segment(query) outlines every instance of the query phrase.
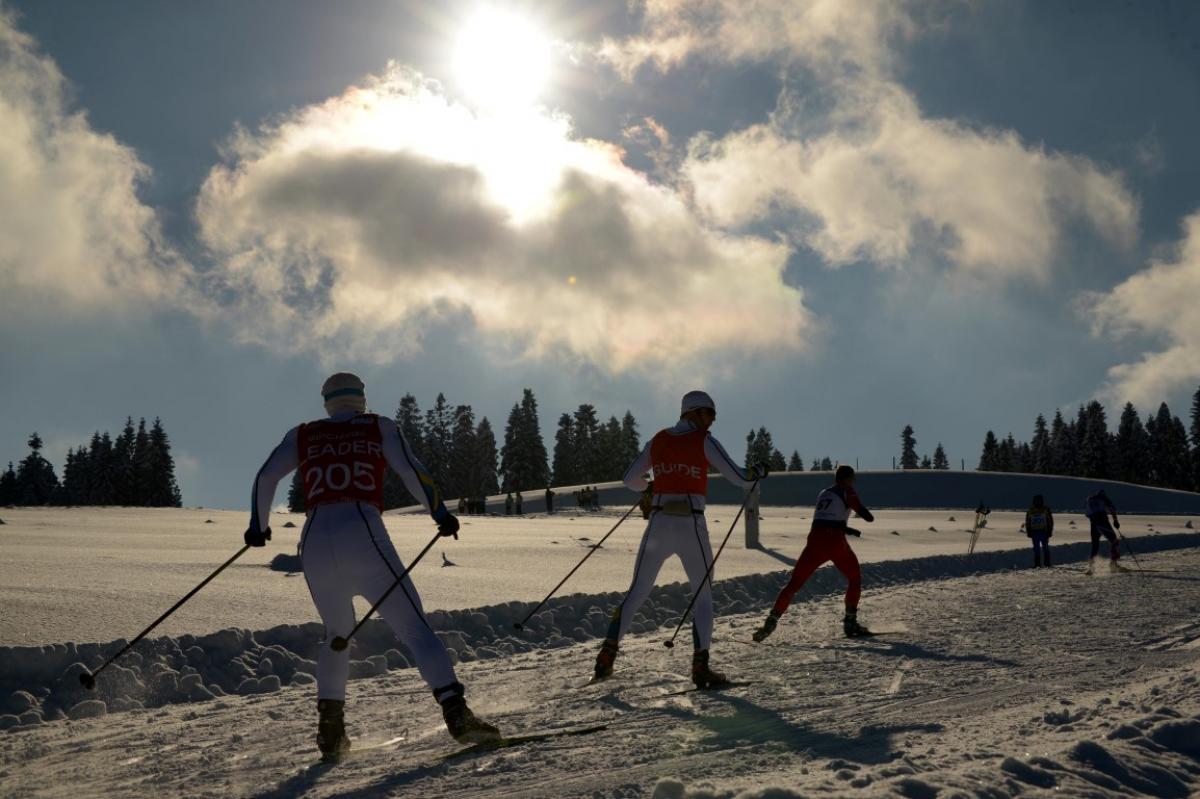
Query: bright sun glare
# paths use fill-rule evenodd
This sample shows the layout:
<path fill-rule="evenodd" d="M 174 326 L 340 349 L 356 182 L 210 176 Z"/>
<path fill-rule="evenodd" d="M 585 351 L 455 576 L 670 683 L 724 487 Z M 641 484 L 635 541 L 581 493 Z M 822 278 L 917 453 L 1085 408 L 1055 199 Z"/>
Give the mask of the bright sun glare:
<path fill-rule="evenodd" d="M 513 110 L 531 105 L 538 97 L 548 80 L 551 60 L 550 39 L 531 20 L 500 9 L 485 7 L 476 12 L 459 32 L 455 45 L 453 62 L 456 78 L 474 101 L 496 110 Z"/>

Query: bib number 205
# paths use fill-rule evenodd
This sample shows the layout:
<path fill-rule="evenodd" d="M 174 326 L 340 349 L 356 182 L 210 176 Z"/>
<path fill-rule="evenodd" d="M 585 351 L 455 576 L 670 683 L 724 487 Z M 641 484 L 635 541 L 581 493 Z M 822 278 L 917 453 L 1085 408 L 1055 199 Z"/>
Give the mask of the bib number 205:
<path fill-rule="evenodd" d="M 329 490 L 335 492 L 345 491 L 352 483 L 355 488 L 365 492 L 376 491 L 376 481 L 371 465 L 365 462 L 356 461 L 352 464 L 340 463 L 332 463 L 324 466 L 316 465 L 308 468 L 305 474 L 305 481 L 308 485 L 308 497 L 313 498 Z"/>

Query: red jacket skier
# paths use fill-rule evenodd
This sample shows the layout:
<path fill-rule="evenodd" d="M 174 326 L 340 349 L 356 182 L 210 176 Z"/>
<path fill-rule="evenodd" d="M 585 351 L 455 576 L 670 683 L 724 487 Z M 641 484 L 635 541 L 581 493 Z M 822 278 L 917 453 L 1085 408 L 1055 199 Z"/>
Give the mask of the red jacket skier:
<path fill-rule="evenodd" d="M 858 561 L 846 538 L 846 534 L 859 535 L 858 531 L 846 525 L 852 511 L 869 523 L 874 521 L 873 515 L 862 503 L 854 489 L 855 475 L 854 469 L 847 465 L 840 465 L 835 472 L 835 484 L 820 492 L 806 545 L 799 558 L 789 581 L 779 594 L 773 607 L 763 624 L 753 635 L 754 640 L 761 642 L 774 631 L 779 619 L 788 607 L 792 599 L 818 567 L 831 560 L 849 582 L 845 598 L 844 634 L 848 637 L 870 635 L 870 631 L 857 622 L 857 608 L 861 593 L 861 573 Z"/>

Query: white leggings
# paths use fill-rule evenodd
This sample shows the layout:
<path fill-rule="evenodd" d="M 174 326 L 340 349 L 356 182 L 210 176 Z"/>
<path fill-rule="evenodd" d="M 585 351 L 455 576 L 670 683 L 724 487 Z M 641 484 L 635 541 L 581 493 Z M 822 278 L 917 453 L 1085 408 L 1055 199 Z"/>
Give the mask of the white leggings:
<path fill-rule="evenodd" d="M 666 559 L 676 554 L 681 560 L 694 594 L 704 577 L 713 558 L 704 515 L 672 516 L 659 511 L 653 511 L 642 540 L 635 563 L 631 589 L 612 615 L 608 637 L 617 640 L 627 633 L 636 613 L 654 587 L 657 576 Z M 693 642 L 696 649 L 708 649 L 711 643 L 713 623 L 713 606 L 710 577 L 697 597 L 693 610 Z"/>
<path fill-rule="evenodd" d="M 372 504 L 346 502 L 316 507 L 306 523 L 301 540 L 303 570 L 312 598 L 326 629 L 318 658 L 317 681 L 319 699 L 345 700 L 349 663 L 349 649 L 334 652 L 329 645 L 334 637 L 348 635 L 356 623 L 353 596 L 361 596 L 374 604 L 392 585 L 405 568 L 397 555 L 378 511 Z M 424 615 L 420 599 L 410 578 L 406 577 L 377 611 L 414 656 L 419 673 L 439 700 L 459 690 L 453 666 L 444 646 L 431 629 Z"/>

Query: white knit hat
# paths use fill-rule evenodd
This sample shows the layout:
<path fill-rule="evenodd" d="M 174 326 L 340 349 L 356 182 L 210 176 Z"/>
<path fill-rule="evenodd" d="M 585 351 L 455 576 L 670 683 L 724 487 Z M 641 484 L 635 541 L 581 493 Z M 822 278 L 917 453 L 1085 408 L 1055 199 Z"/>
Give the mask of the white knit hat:
<path fill-rule="evenodd" d="M 339 372 L 329 377 L 322 386 L 321 392 L 324 399 L 326 412 L 331 416 L 340 413 L 350 411 L 357 413 L 362 413 L 366 411 L 365 386 L 362 380 L 354 374 L 345 372 Z"/>
<path fill-rule="evenodd" d="M 715 404 L 712 399 L 706 392 L 695 390 L 687 393 L 683 396 L 681 403 L 681 416 L 693 410 L 697 409 L 706 408 L 715 411 Z"/>

